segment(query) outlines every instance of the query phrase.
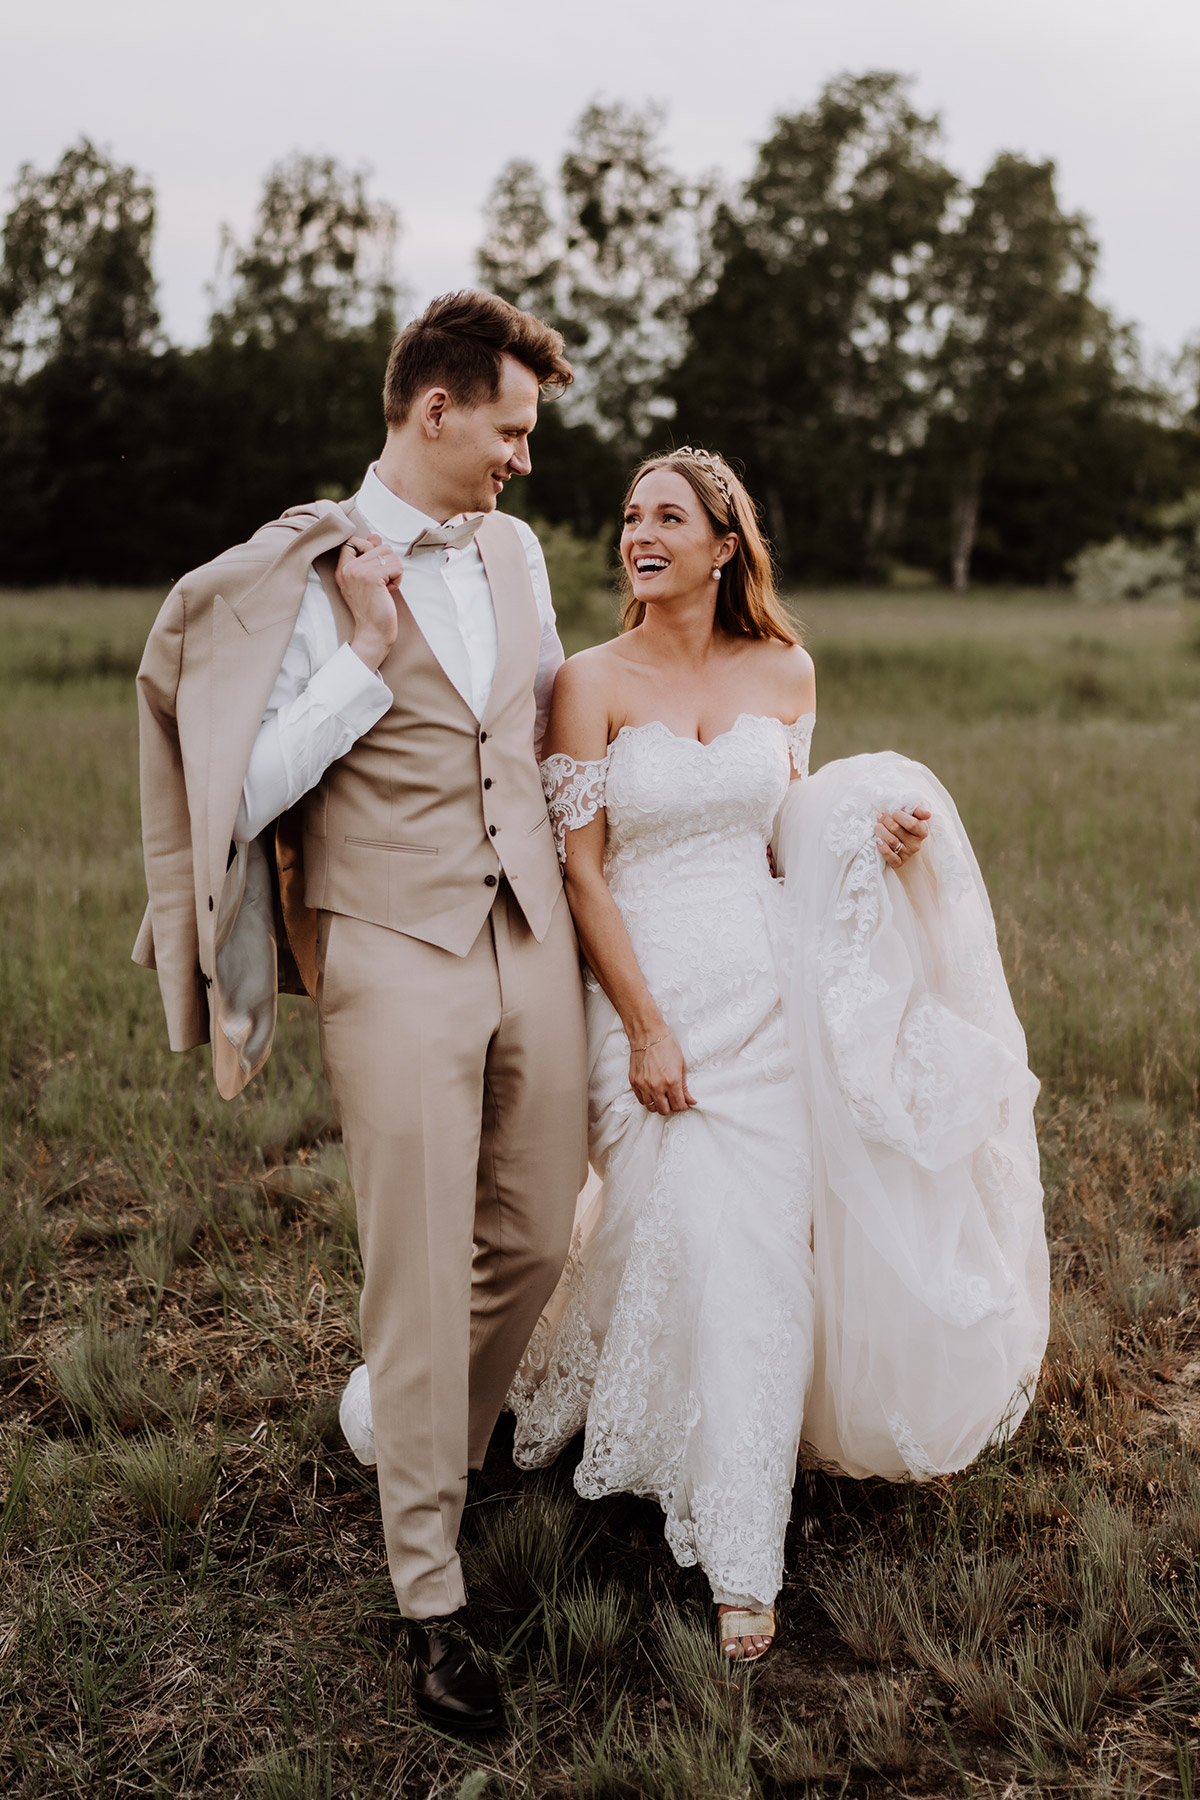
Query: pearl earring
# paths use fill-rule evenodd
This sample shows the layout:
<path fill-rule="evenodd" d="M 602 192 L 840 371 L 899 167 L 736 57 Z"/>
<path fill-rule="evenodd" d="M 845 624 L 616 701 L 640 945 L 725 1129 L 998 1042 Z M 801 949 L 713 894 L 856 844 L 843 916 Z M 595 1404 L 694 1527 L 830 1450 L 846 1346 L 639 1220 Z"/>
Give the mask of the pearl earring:
<path fill-rule="evenodd" d="M 719 564 L 712 569 L 712 578 L 715 580 L 720 580 L 721 576 L 721 568 Z"/>

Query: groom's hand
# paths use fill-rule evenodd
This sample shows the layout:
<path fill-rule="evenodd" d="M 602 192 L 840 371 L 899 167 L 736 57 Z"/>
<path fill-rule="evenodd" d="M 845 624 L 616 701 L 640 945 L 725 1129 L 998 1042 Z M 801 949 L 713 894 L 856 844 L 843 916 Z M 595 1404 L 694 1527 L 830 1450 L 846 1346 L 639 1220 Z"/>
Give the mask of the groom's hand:
<path fill-rule="evenodd" d="M 370 669 L 378 671 L 397 636 L 398 622 L 393 585 L 399 581 L 403 567 L 401 557 L 385 545 L 377 534 L 367 538 L 355 537 L 345 542 L 335 570 L 338 587 L 353 617 L 355 628 L 350 647 Z"/>

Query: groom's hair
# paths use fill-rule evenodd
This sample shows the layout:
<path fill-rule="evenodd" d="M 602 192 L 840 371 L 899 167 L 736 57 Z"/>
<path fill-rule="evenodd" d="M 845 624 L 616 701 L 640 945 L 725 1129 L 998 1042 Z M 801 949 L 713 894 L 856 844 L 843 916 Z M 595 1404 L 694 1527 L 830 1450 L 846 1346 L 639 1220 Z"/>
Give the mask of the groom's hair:
<path fill-rule="evenodd" d="M 564 339 L 556 329 L 489 292 L 464 290 L 438 297 L 396 337 L 390 353 L 383 394 L 385 420 L 389 425 L 402 423 L 418 396 L 434 386 L 444 387 L 457 405 L 469 408 L 495 397 L 499 389 L 503 356 L 509 355 L 532 371 L 544 392 L 559 395 L 574 380 L 574 371 L 564 355 Z"/>

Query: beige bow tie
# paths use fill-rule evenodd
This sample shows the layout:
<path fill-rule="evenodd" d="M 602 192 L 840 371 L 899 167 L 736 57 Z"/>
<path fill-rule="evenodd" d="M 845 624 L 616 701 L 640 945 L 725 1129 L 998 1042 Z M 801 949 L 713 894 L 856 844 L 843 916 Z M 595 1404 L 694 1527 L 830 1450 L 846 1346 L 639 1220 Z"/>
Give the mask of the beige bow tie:
<path fill-rule="evenodd" d="M 477 515 L 452 525 L 424 529 L 409 547 L 407 554 L 412 556 L 443 549 L 461 549 L 471 542 L 482 521 L 483 515 Z"/>

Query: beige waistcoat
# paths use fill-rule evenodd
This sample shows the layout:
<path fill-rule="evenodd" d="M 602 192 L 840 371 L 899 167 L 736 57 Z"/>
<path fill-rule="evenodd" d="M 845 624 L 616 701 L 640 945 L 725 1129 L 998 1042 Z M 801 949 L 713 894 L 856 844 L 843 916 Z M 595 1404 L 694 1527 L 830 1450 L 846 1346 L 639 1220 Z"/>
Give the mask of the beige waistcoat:
<path fill-rule="evenodd" d="M 525 556 L 516 528 L 503 515 L 491 514 L 476 533 L 497 614 L 498 658 L 490 699 L 481 722 L 451 684 L 402 599 L 397 638 L 379 672 L 395 697 L 386 715 L 331 767 L 302 805 L 304 894 L 308 907 L 340 913 L 402 932 L 461 956 L 467 954 L 490 910 L 502 873 L 535 936 L 541 942 L 562 884 L 534 753 L 534 685 L 542 629 Z M 342 638 L 350 636 L 351 617 L 324 571 Z"/>

